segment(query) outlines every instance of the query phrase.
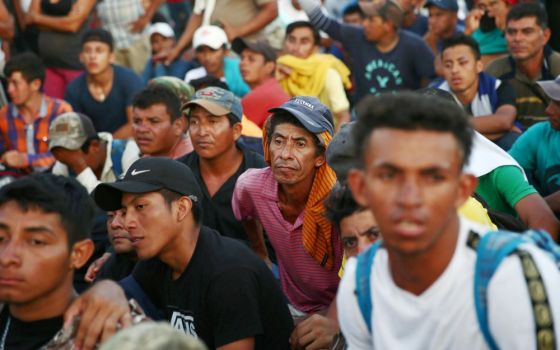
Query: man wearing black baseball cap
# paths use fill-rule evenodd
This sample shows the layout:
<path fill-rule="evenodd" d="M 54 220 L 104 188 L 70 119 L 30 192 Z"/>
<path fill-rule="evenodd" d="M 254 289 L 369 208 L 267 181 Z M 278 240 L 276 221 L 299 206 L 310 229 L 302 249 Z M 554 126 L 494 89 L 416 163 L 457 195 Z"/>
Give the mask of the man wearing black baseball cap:
<path fill-rule="evenodd" d="M 117 182 L 100 184 L 93 193 L 96 202 L 103 210 L 116 210 L 116 218 L 129 233 L 140 261 L 131 275 L 150 300 L 173 326 L 189 335 L 202 339 L 210 349 L 236 345 L 236 349 L 286 349 L 292 325 L 283 297 L 271 272 L 246 246 L 201 225 L 202 214 L 201 209 L 202 192 L 189 167 L 172 159 L 159 157 L 141 158 L 133 163 L 123 178 Z"/>
<path fill-rule="evenodd" d="M 232 201 L 233 210 L 237 219 L 243 222 L 255 252 L 267 261 L 267 256 L 261 226 L 266 231 L 277 257 L 282 288 L 289 301 L 293 318 L 302 317 L 309 313 L 323 311 L 329 306 L 336 292 L 339 280 L 338 275 L 342 257 L 342 249 L 339 236 L 325 216 L 324 200 L 336 182 L 336 174 L 326 163 L 324 153 L 332 138 L 334 126 L 331 113 L 316 97 L 297 96 L 280 106 L 269 111 L 273 114 L 267 121 L 263 139 L 264 155 L 269 167 L 262 169 L 250 169 L 238 178 Z"/>
<path fill-rule="evenodd" d="M 264 40 L 253 41 L 241 38 L 236 38 L 232 43 L 232 48 L 240 57 L 240 71 L 243 79 L 252 90 L 242 98 L 241 103 L 246 116 L 252 121 L 262 128 L 266 119 L 269 115 L 268 110 L 284 103 L 288 101 L 289 97 L 275 78 L 276 62 L 277 55 L 275 50 Z"/>

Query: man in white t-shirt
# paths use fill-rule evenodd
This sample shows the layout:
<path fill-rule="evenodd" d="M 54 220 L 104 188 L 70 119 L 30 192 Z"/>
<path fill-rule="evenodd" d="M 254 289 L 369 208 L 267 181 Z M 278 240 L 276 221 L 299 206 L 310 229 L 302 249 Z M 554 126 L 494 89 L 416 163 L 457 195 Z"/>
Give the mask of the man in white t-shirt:
<path fill-rule="evenodd" d="M 374 257 L 369 282 L 372 305 L 370 332 L 356 298 L 356 258 L 349 259 L 337 296 L 338 316 L 342 331 L 351 349 L 488 349 L 475 309 L 474 286 L 476 254 L 468 238 L 485 234 L 485 229 L 457 216 L 457 208 L 469 197 L 476 185 L 475 177 L 462 171 L 471 151 L 473 130 L 464 113 L 452 103 L 436 97 L 404 93 L 368 98 L 356 108 L 359 118 L 354 135 L 364 170 L 349 170 L 348 181 L 357 202 L 371 209 L 383 234 L 383 244 Z M 499 349 L 535 349 L 537 345 L 537 334 L 532 304 L 519 258 L 513 254 L 502 262 L 489 282 L 487 290 L 487 308 L 490 332 Z M 549 315 L 554 325 L 560 322 L 560 272 L 548 255 L 532 246 L 523 246 L 541 274 L 548 301 Z M 558 327 L 548 326 L 553 349 L 560 336 Z"/>

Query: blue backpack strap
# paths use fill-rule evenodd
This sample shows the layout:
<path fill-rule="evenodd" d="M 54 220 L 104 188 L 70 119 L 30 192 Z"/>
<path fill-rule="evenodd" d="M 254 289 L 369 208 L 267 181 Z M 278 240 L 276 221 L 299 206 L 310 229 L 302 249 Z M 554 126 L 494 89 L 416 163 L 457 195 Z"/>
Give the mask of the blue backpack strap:
<path fill-rule="evenodd" d="M 373 308 L 370 279 L 374 258 L 379 248 L 382 244 L 382 240 L 379 240 L 357 257 L 356 276 L 356 294 L 360 310 L 368 329 L 371 334 L 372 332 L 372 316 Z"/>
<path fill-rule="evenodd" d="M 122 163 L 122 156 L 126 147 L 127 141 L 128 140 L 113 139 L 112 143 L 111 154 L 111 158 L 113 166 L 113 170 L 117 178 L 121 176 L 123 172 Z"/>
<path fill-rule="evenodd" d="M 483 236 L 478 243 L 477 252 L 477 258 L 475 268 L 474 291 L 475 302 L 477 318 L 484 337 L 490 349 L 497 350 L 498 348 L 496 343 L 490 332 L 488 320 L 488 312 L 487 287 L 497 268 L 503 260 L 517 249 L 519 245 L 525 242 L 521 235 L 512 233 L 507 231 L 499 231 L 494 233 L 489 233 Z"/>
<path fill-rule="evenodd" d="M 537 337 L 537 349 L 555 348 L 556 339 L 554 333 L 554 326 L 551 317 L 540 317 L 544 314 L 551 316 L 546 290 L 539 271 L 531 255 L 523 250 L 518 248 L 521 244 L 528 243 L 535 245 L 552 256 L 558 267 L 560 260 L 560 249 L 546 232 L 530 230 L 520 234 L 504 231 L 500 231 L 486 234 L 476 242 L 474 247 L 477 251 L 477 259 L 475 269 L 474 292 L 477 317 L 481 331 L 490 349 L 499 349 L 489 330 L 487 290 L 489 282 L 501 263 L 508 255 L 515 254 L 519 256 L 527 284 L 536 323 Z"/>

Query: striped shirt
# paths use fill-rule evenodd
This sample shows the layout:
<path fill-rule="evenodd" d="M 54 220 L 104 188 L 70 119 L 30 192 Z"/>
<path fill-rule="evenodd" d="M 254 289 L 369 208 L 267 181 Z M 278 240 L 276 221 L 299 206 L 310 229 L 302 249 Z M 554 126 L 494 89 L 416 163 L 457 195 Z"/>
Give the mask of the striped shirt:
<path fill-rule="evenodd" d="M 303 220 L 305 211 L 300 214 L 293 224 L 285 220 L 278 206 L 278 184 L 274 178 L 271 167 L 261 169 L 249 169 L 238 178 L 232 200 L 232 207 L 235 217 L 239 220 L 247 220 L 256 219 L 262 224 L 277 255 L 281 283 L 283 291 L 291 305 L 305 313 L 316 312 L 328 307 L 335 296 L 339 282 L 338 271 L 341 265 L 342 255 L 342 247 L 338 231 L 334 230 L 332 235 L 335 254 L 334 268 L 330 271 L 325 270 L 307 253 L 303 246 L 302 237 Z"/>
<path fill-rule="evenodd" d="M 20 114 L 16 106 L 11 103 L 0 109 L 0 153 L 12 150 L 16 150 L 23 153 L 27 153 L 27 163 L 25 164 L 26 170 L 32 170 L 39 171 L 47 169 L 53 164 L 55 160 L 53 156 L 48 150 L 48 130 L 51 123 L 54 119 L 58 115 L 72 110 L 71 106 L 65 101 L 53 98 L 47 96 L 43 96 L 39 112 L 37 116 L 32 123 L 26 124 L 23 118 Z"/>
<path fill-rule="evenodd" d="M 143 35 L 147 35 L 148 27 L 147 25 L 142 32 L 138 33 L 130 32 L 129 27 L 130 23 L 134 22 L 143 15 L 145 11 L 141 0 L 105 0 L 98 3 L 96 8 L 98 16 L 104 29 L 108 30 L 112 35 L 117 49 L 127 48 L 135 42 L 141 39 Z"/>

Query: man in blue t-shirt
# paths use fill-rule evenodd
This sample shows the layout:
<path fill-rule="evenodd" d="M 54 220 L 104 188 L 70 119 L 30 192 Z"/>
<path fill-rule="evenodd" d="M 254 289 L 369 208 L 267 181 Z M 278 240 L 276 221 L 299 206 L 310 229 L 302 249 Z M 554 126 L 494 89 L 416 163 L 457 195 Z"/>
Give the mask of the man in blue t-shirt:
<path fill-rule="evenodd" d="M 547 203 L 556 214 L 560 213 L 560 75 L 554 80 L 543 81 L 537 82 L 551 100 L 545 111 L 548 116 L 548 121 L 540 122 L 532 126 L 523 134 L 516 141 L 509 152 L 518 162 L 523 168 L 531 180 L 534 186 L 545 199 Z"/>
<path fill-rule="evenodd" d="M 420 37 L 410 32 L 403 30 L 399 30 L 402 20 L 403 14 L 399 5 L 392 0 L 383 0 L 375 2 L 359 2 L 366 17 L 362 28 L 351 25 L 342 24 L 322 13 L 320 0 L 298 0 L 301 6 L 309 17 L 310 21 L 319 29 L 325 32 L 334 39 L 341 42 L 352 61 L 352 73 L 356 80 L 357 89 L 356 96 L 357 101 L 366 95 L 408 89 L 417 89 L 426 85 L 434 76 L 434 56 L 430 49 Z"/>
<path fill-rule="evenodd" d="M 144 87 L 138 76 L 129 69 L 111 64 L 114 60 L 113 39 L 108 31 L 101 29 L 92 29 L 85 33 L 82 39 L 82 50 L 79 58 L 87 71 L 79 76 L 69 84 L 63 98 L 71 104 L 74 111 L 84 113 L 90 117 L 97 131 L 112 133 L 115 139 L 124 139 L 132 136 L 131 117 L 132 109 L 131 105 L 133 97 Z"/>

